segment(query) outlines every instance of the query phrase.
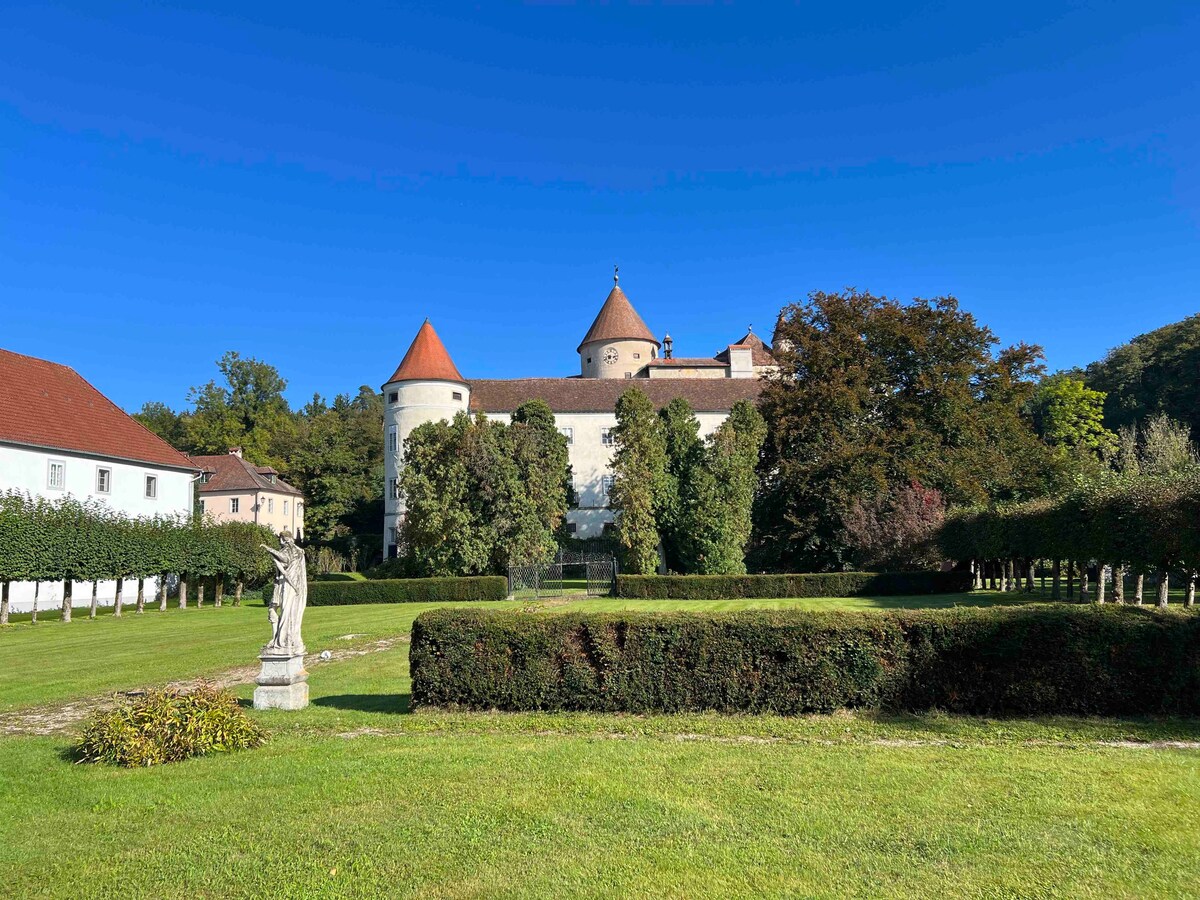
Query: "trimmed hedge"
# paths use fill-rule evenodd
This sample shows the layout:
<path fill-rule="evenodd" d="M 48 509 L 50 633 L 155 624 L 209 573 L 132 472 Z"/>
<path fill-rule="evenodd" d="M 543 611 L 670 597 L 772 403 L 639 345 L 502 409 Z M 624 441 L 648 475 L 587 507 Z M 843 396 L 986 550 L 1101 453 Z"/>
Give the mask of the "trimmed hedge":
<path fill-rule="evenodd" d="M 862 595 L 914 595 L 967 592 L 973 587 L 970 572 L 907 572 L 885 573 L 837 572 L 831 573 L 726 576 L 722 575 L 617 575 L 616 595 L 632 599 L 695 599 L 699 600 L 753 598 L 846 597 Z"/>
<path fill-rule="evenodd" d="M 424 613 L 414 623 L 410 654 L 413 705 L 476 709 L 621 711 L 631 713 L 701 711 L 797 714 L 853 707 L 913 711 L 940 709 L 963 714 L 1078 715 L 1200 714 L 1200 616 L 1138 608 L 1042 606 L 903 611 L 745 611 L 726 614 L 662 613 L 534 615 L 509 611 L 437 610 Z"/>
<path fill-rule="evenodd" d="M 308 582 L 308 604 L 316 606 L 380 603 L 471 601 L 505 600 L 507 596 L 507 579 L 502 576 L 477 576 L 473 577 L 449 577 L 337 582 Z"/>

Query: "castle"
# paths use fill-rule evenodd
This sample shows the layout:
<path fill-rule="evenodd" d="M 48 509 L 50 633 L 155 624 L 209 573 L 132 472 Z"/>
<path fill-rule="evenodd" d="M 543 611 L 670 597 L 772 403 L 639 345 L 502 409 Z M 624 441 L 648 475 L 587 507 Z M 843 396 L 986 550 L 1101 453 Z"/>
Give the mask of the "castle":
<path fill-rule="evenodd" d="M 578 347 L 580 375 L 560 378 L 464 379 L 428 319 L 419 329 L 401 363 L 383 387 L 385 403 L 385 556 L 396 556 L 399 526 L 406 511 L 398 487 L 405 438 L 421 423 L 452 418 L 463 411 L 506 422 L 522 403 L 536 398 L 548 403 L 567 442 L 577 504 L 567 514 L 568 530 L 580 538 L 600 536 L 613 517 L 608 498 L 616 399 L 634 382 L 659 409 L 678 396 L 687 400 L 695 411 L 702 437 L 714 432 L 737 401 L 757 399 L 761 377 L 776 367 L 770 348 L 751 331 L 710 358 L 676 358 L 669 333 L 659 342 L 633 307 L 614 274 L 613 287 Z"/>

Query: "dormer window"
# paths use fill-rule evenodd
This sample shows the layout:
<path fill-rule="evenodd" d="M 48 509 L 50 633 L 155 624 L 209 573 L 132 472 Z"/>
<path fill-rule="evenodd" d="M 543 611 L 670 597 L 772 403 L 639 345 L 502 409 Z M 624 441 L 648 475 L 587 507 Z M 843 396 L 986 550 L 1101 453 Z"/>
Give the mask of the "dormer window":
<path fill-rule="evenodd" d="M 277 477 L 275 474 L 269 474 L 268 477 L 268 481 L 273 484 L 276 483 Z"/>

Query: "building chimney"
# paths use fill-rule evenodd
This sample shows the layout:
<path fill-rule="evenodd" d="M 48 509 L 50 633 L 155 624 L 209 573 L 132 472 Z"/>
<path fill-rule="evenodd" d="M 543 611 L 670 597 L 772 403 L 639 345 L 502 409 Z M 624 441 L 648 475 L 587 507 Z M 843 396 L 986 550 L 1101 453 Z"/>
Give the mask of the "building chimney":
<path fill-rule="evenodd" d="M 228 453 L 242 459 L 242 449 L 239 445 L 239 447 L 230 447 Z"/>
<path fill-rule="evenodd" d="M 668 332 L 664 338 L 663 343 L 664 359 L 671 359 L 673 351 L 673 341 Z"/>

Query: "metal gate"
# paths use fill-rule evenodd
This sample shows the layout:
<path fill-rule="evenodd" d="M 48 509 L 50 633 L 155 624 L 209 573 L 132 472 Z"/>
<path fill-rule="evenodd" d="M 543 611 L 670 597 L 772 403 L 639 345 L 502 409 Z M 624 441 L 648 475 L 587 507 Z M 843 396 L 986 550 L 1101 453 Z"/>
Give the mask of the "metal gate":
<path fill-rule="evenodd" d="M 560 552 L 551 562 L 511 565 L 508 571 L 508 594 L 515 599 L 575 598 L 607 596 L 613 593 L 617 568 L 615 558 L 609 555 L 569 552 Z"/>

